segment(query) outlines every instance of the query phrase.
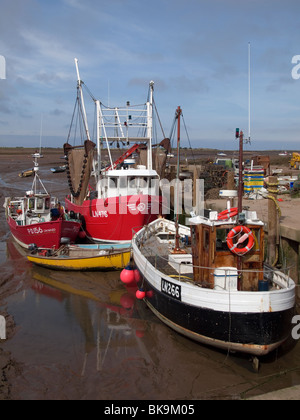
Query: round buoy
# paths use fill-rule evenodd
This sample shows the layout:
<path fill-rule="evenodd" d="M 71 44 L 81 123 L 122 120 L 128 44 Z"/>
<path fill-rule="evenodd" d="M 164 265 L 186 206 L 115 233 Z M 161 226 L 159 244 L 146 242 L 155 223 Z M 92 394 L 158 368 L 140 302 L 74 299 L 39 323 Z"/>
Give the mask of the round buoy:
<path fill-rule="evenodd" d="M 134 282 L 135 278 L 134 270 L 132 266 L 129 264 L 121 271 L 120 278 L 121 281 L 126 284 L 130 284 L 130 283 Z"/>
<path fill-rule="evenodd" d="M 138 289 L 136 292 L 136 298 L 142 300 L 145 298 L 146 294 L 143 290 Z"/>

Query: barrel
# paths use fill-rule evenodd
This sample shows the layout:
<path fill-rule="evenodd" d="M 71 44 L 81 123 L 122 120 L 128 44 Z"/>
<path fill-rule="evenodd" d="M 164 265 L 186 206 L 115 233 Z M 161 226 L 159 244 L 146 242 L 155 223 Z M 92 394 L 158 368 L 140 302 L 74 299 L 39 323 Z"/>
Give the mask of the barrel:
<path fill-rule="evenodd" d="M 265 281 L 261 280 L 259 281 L 258 282 L 258 291 L 264 292 L 262 291 L 268 291 L 269 289 L 269 285 L 268 281 Z"/>

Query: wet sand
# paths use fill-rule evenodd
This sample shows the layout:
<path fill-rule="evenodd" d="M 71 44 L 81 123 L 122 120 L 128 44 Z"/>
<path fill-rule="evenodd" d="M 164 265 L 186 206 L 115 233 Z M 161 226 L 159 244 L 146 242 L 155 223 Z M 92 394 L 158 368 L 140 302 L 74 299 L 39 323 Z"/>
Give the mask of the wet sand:
<path fill-rule="evenodd" d="M 177 334 L 158 321 L 143 303 L 135 300 L 131 291 L 121 284 L 118 272 L 103 273 L 66 274 L 33 267 L 11 239 L 5 220 L 3 205 L 4 197 L 17 191 L 21 194 L 31 186 L 32 178 L 20 179 L 17 174 L 22 170 L 30 168 L 31 160 L 28 153 L 18 154 L 0 154 L 0 244 L 0 314 L 5 316 L 7 324 L 7 340 L 0 341 L 0 400 L 73 400 L 77 399 L 116 400 L 164 400 L 241 399 L 300 384 L 300 349 L 298 341 L 291 340 L 276 352 L 261 359 L 260 373 L 254 373 L 248 356 L 230 354 L 200 345 Z M 59 196 L 62 201 L 67 191 L 65 173 L 51 174 L 50 167 L 61 164 L 62 151 L 56 151 L 40 160 L 41 176 L 50 192 Z M 290 204 L 289 215 L 299 208 Z"/>

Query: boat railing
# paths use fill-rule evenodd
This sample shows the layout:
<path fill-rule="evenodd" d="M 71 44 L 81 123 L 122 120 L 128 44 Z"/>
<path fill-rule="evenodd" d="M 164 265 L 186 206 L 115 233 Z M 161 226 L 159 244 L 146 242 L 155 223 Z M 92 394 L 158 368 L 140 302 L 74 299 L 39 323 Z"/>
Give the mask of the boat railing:
<path fill-rule="evenodd" d="M 150 261 L 154 268 L 160 271 L 166 275 L 175 278 L 179 281 L 192 283 L 204 287 L 213 284 L 215 289 L 222 290 L 237 290 L 238 279 L 253 273 L 255 271 L 257 278 L 262 278 L 262 286 L 261 291 L 284 289 L 288 289 L 294 285 L 294 283 L 290 276 L 291 267 L 284 269 L 278 269 L 266 265 L 263 270 L 253 269 L 245 269 L 239 270 L 235 267 L 209 267 L 193 265 L 192 256 L 191 254 L 172 253 L 168 256 L 164 255 L 160 255 L 154 247 L 146 246 L 140 244 L 143 248 L 143 255 Z M 194 281 L 194 272 L 200 273 L 201 278 L 206 279 L 201 281 L 201 284 Z M 263 285 L 267 286 L 264 289 Z"/>

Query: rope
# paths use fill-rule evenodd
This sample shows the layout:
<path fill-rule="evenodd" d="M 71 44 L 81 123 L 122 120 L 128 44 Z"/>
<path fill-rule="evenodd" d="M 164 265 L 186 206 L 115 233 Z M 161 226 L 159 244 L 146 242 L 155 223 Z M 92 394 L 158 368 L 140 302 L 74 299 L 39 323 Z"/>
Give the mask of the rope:
<path fill-rule="evenodd" d="M 267 198 L 272 200 L 274 202 L 278 212 L 279 217 L 283 216 L 282 215 L 281 209 L 276 200 L 275 197 L 274 197 L 270 195 L 268 195 Z"/>
<path fill-rule="evenodd" d="M 282 212 L 280 207 L 275 197 L 269 194 L 273 194 L 277 195 L 279 191 L 278 188 L 279 182 L 275 182 L 273 183 L 267 183 L 267 184 L 269 195 L 267 195 L 267 198 L 273 201 L 275 205 L 278 212 L 278 215 L 279 219 L 282 215 Z M 274 268 L 277 264 L 279 256 L 278 246 L 276 246 L 275 249 L 275 258 L 272 264 L 270 265 Z"/>

